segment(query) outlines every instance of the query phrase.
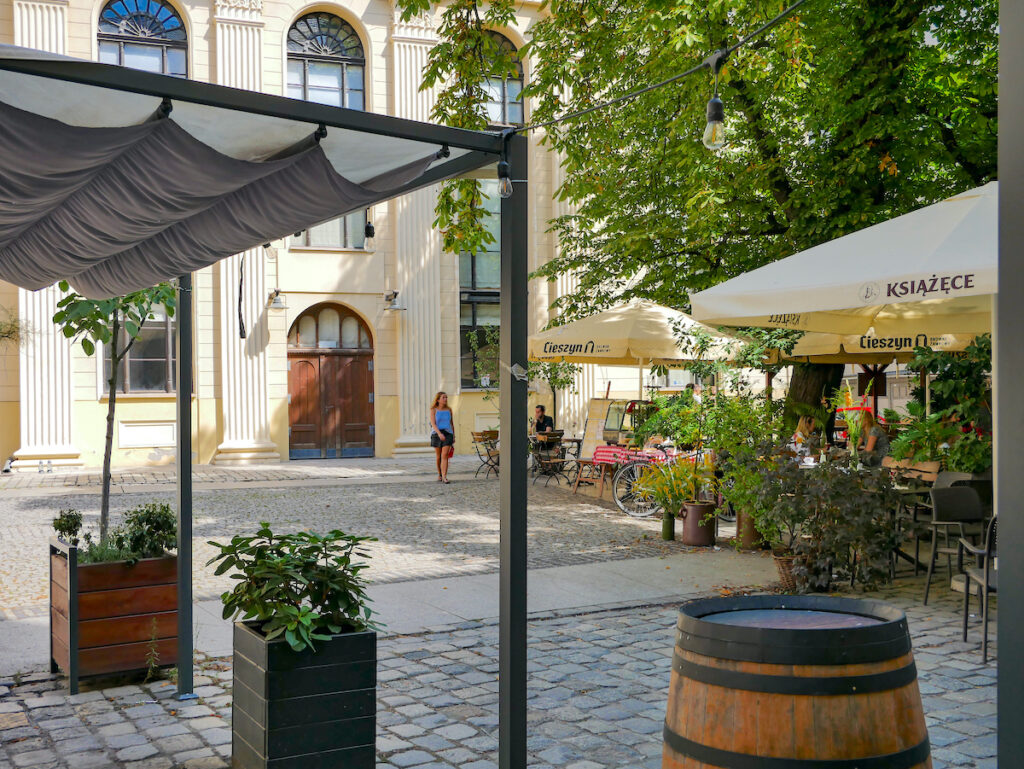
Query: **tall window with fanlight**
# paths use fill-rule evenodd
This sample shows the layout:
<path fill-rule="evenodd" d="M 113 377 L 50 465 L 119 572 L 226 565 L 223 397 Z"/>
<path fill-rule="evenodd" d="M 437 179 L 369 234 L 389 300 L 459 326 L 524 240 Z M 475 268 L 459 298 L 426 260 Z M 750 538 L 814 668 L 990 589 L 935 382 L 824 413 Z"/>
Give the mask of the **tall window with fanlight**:
<path fill-rule="evenodd" d="M 362 42 L 353 27 L 338 16 L 325 12 L 313 12 L 300 17 L 290 28 L 287 38 L 287 95 L 292 98 L 356 110 L 365 110 L 365 76 L 366 60 Z M 361 249 L 366 247 L 365 238 L 367 216 L 365 211 L 359 211 L 308 229 L 299 236 L 299 245 L 315 248 L 342 248 Z"/>
<path fill-rule="evenodd" d="M 188 75 L 187 33 L 181 16 L 173 6 L 159 0 L 110 0 L 100 12 L 97 35 L 99 59 L 102 63 L 112 64 L 184 78 Z"/>
<path fill-rule="evenodd" d="M 100 62 L 184 78 L 188 76 L 188 37 L 182 17 L 171 4 L 157 0 L 111 0 L 101 9 L 97 30 L 97 43 Z M 154 308 L 153 316 L 147 320 L 120 365 L 119 388 L 125 394 L 168 394 L 176 391 L 176 362 L 175 321 L 158 308 Z M 111 349 L 105 345 L 104 354 L 103 388 L 106 393 L 111 363 Z"/>
<path fill-rule="evenodd" d="M 460 256 L 460 322 L 461 384 L 463 388 L 473 388 L 481 381 L 481 370 L 494 371 L 497 351 L 487 344 L 487 328 L 499 325 L 500 277 L 500 200 L 497 180 L 481 181 L 484 210 L 483 224 L 494 240 L 476 253 L 462 252 Z M 508 38 L 491 30 L 489 35 L 499 48 L 512 55 L 512 71 L 499 71 L 496 64 L 485 83 L 488 97 L 485 107 L 489 123 L 494 126 L 522 125 L 524 120 L 523 92 L 524 80 L 523 67 L 516 48 Z"/>
<path fill-rule="evenodd" d="M 524 110 L 522 93 L 524 86 L 524 70 L 516 48 L 509 39 L 497 32 L 489 31 L 488 34 L 501 50 L 510 55 L 513 65 L 511 71 L 493 71 L 485 83 L 487 94 L 486 110 L 489 124 L 497 126 L 520 126 L 524 124 Z"/>

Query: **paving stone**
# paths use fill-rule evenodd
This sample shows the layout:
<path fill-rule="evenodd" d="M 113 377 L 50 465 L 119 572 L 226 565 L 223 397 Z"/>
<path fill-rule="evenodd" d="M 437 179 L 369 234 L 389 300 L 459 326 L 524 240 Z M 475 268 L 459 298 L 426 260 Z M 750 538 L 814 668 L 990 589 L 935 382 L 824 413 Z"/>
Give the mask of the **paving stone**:
<path fill-rule="evenodd" d="M 15 767 L 30 767 L 39 766 L 52 763 L 57 760 L 57 755 L 53 750 L 47 749 L 38 749 L 16 754 L 11 758 Z"/>
<path fill-rule="evenodd" d="M 165 737 L 155 740 L 152 744 L 158 748 L 161 752 L 169 754 L 175 754 L 203 747 L 203 742 L 198 735 L 190 733 L 184 733 Z"/>
<path fill-rule="evenodd" d="M 149 744 L 146 738 L 143 734 L 125 734 L 103 738 L 109 748 L 116 750 L 124 748 L 140 746 Z"/>
<path fill-rule="evenodd" d="M 214 756 L 202 757 L 189 759 L 184 762 L 181 769 L 226 769 L 228 763 L 222 758 Z"/>
<path fill-rule="evenodd" d="M 427 752 L 420 750 L 411 750 L 397 753 L 389 757 L 389 761 L 396 766 L 404 768 L 427 763 L 432 760 L 432 756 Z"/>
<path fill-rule="evenodd" d="M 231 743 L 232 737 L 231 728 L 216 728 L 202 731 L 200 734 L 201 738 L 208 744 L 212 746 L 222 745 Z"/>

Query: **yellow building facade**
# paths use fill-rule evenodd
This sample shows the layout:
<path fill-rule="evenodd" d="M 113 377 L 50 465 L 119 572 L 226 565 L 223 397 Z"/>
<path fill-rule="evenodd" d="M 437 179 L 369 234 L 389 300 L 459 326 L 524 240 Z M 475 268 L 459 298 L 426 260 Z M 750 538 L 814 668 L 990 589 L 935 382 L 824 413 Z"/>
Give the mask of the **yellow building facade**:
<path fill-rule="evenodd" d="M 195 274 L 194 462 L 221 464 L 274 462 L 306 457 L 387 456 L 428 451 L 428 410 L 436 390 L 448 391 L 454 409 L 458 452 L 471 452 L 470 431 L 497 425 L 497 409 L 472 382 L 472 353 L 465 335 L 497 320 L 496 252 L 467 257 L 443 252 L 433 222 L 437 188 L 420 191 L 231 258 Z M 208 3 L 147 0 L 0 0 L 0 42 L 424 121 L 429 120 L 434 94 L 420 90 L 420 74 L 436 38 L 437 12 L 405 23 L 387 0 L 346 0 L 342 3 L 262 0 L 214 0 Z M 22 344 L 0 347 L 0 461 L 13 457 L 14 470 L 101 465 L 108 403 L 103 350 L 90 358 L 50 322 L 60 296 L 57 287 L 31 293 L 0 281 L 0 307 L 24 323 Z M 120 467 L 172 463 L 175 441 L 173 320 L 153 319 L 128 354 L 117 399 L 113 462 Z M 530 161 L 530 269 L 551 257 L 557 247 L 546 223 L 560 212 L 552 198 L 559 172 L 556 159 L 533 139 Z M 520 94 L 522 79 L 506 78 L 490 82 L 490 116 L 496 124 L 520 123 L 530 116 Z M 545 324 L 558 284 L 534 281 L 530 295 L 534 329 Z M 539 14 L 537 3 L 520 4 L 514 27 L 494 31 L 516 49 Z"/>

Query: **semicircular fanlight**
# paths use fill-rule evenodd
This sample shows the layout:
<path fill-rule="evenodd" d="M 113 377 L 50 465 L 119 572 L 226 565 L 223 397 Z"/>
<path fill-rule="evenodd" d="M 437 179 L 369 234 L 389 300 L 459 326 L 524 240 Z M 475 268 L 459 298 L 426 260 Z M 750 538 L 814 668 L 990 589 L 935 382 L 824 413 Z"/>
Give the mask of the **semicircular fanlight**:
<path fill-rule="evenodd" d="M 99 33 L 106 35 L 156 41 L 185 43 L 187 39 L 186 31 L 181 17 L 173 7 L 158 0 L 112 0 L 104 6 L 99 18 Z"/>
<path fill-rule="evenodd" d="M 322 57 L 342 57 L 348 59 L 364 60 L 364 52 L 361 42 L 353 27 L 339 17 L 325 12 L 314 12 L 300 17 L 289 30 L 287 43 L 288 53 L 293 54 Z"/>

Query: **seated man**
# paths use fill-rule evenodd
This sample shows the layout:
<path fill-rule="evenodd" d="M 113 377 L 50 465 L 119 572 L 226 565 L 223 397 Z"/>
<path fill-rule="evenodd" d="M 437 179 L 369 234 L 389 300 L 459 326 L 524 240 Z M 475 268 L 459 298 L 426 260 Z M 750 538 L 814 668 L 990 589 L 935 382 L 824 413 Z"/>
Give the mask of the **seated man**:
<path fill-rule="evenodd" d="M 554 423 L 552 418 L 546 415 L 545 405 L 537 405 L 535 409 L 535 416 L 534 431 L 538 434 L 551 432 L 554 428 Z"/>

